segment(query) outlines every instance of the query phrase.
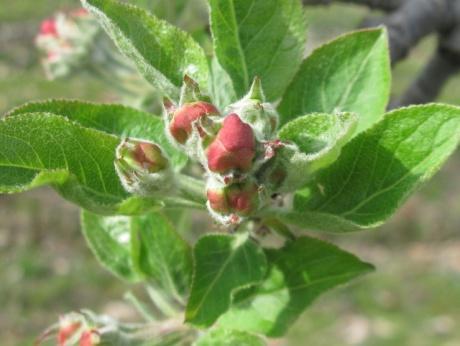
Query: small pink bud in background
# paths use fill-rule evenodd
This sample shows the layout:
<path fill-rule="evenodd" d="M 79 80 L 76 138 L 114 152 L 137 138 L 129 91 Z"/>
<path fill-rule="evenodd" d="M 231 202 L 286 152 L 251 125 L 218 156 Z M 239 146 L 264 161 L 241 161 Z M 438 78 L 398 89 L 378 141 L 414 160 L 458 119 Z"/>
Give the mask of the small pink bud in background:
<path fill-rule="evenodd" d="M 250 170 L 256 153 L 255 144 L 256 146 L 253 130 L 249 125 L 243 122 L 237 114 L 234 113 L 229 115 L 224 119 L 223 124 L 216 138 L 210 145 L 207 151 L 208 167 L 212 172 L 223 173 L 233 170 L 238 170 L 242 172 L 246 172 Z"/>
<path fill-rule="evenodd" d="M 99 344 L 100 342 L 100 336 L 97 330 L 91 329 L 93 330 L 88 330 L 83 332 L 80 338 L 79 342 L 79 346 L 94 346 Z"/>
<path fill-rule="evenodd" d="M 80 321 L 74 321 L 74 322 L 63 320 L 62 322 L 61 320 L 59 331 L 57 337 L 57 342 L 58 346 L 65 346 L 67 341 L 81 328 L 82 324 Z"/>
<path fill-rule="evenodd" d="M 40 34 L 45 35 L 52 35 L 57 36 L 57 32 L 56 21 L 53 19 L 47 19 L 42 22 L 40 28 Z"/>
<path fill-rule="evenodd" d="M 185 143 L 191 134 L 193 129 L 192 126 L 193 122 L 205 117 L 219 115 L 219 112 L 215 106 L 210 103 L 201 101 L 185 104 L 174 112 L 169 128 L 171 134 L 175 140 L 181 144 L 185 144 Z M 205 135 L 203 129 L 199 128 L 201 138 Z"/>

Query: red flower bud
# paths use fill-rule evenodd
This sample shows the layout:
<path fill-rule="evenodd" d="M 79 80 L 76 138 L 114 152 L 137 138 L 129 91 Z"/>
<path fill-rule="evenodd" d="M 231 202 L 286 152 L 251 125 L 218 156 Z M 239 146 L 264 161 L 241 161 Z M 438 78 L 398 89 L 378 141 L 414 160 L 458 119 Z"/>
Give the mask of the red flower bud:
<path fill-rule="evenodd" d="M 79 341 L 79 346 L 94 346 L 99 344 L 100 342 L 100 338 L 99 334 L 96 330 L 92 329 L 94 330 L 88 330 L 82 333 L 82 334 Z"/>
<path fill-rule="evenodd" d="M 241 120 L 237 114 L 234 113 L 227 116 L 224 120 L 223 125 L 214 141 L 210 145 L 207 151 L 208 166 L 211 171 L 218 173 L 224 173 L 233 169 L 245 172 L 250 171 L 255 154 L 255 138 L 252 128 Z"/>
<path fill-rule="evenodd" d="M 184 105 L 180 108 L 174 112 L 172 120 L 170 124 L 170 132 L 176 141 L 182 144 L 184 144 L 192 133 L 192 123 L 197 120 L 204 117 L 208 116 L 219 115 L 219 112 L 215 106 L 207 102 L 201 101 L 190 103 Z M 199 128 L 200 134 L 204 138 L 204 131 Z"/>
<path fill-rule="evenodd" d="M 149 173 L 155 173 L 167 168 L 168 164 L 168 159 L 164 156 L 160 147 L 153 143 L 134 140 L 125 140 L 117 149 L 117 158 L 119 162 L 123 162 L 125 167 L 130 167 L 133 171 L 145 170 Z"/>
<path fill-rule="evenodd" d="M 257 210 L 259 204 L 258 187 L 255 183 L 247 183 L 249 184 L 242 185 L 238 184 L 232 185 L 228 188 L 227 197 L 228 195 L 228 202 L 233 211 L 238 214 L 246 216 Z"/>
<path fill-rule="evenodd" d="M 235 213 L 239 215 L 246 216 L 250 215 L 252 212 L 256 211 L 259 205 L 259 197 L 258 186 L 253 182 L 246 182 L 244 183 L 238 183 L 228 186 L 209 188 L 207 192 L 209 207 L 214 211 L 220 214 L 226 214 Z"/>
<path fill-rule="evenodd" d="M 79 321 L 72 322 L 63 320 L 61 324 L 57 337 L 57 344 L 60 346 L 65 346 L 67 341 L 79 330 L 82 325 L 83 324 Z"/>
<path fill-rule="evenodd" d="M 40 34 L 45 35 L 53 35 L 57 36 L 57 32 L 56 23 L 54 19 L 47 19 L 42 22 L 40 28 Z"/>
<path fill-rule="evenodd" d="M 214 189 L 208 189 L 207 192 L 207 196 L 209 203 L 210 208 L 215 211 L 219 213 L 224 214 L 230 212 L 230 209 L 228 203 L 226 194 L 225 189 L 221 188 L 216 188 Z"/>

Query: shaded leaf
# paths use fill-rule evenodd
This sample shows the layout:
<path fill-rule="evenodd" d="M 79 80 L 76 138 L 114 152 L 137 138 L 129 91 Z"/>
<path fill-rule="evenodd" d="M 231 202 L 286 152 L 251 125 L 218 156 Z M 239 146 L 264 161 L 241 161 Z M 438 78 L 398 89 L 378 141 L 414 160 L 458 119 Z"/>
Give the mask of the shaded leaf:
<path fill-rule="evenodd" d="M 317 296 L 332 288 L 345 283 L 373 269 L 372 265 L 361 261 L 353 255 L 342 250 L 331 244 L 309 237 L 301 237 L 288 243 L 281 249 L 267 249 L 266 253 L 270 268 L 268 276 L 258 288 L 253 295 L 235 305 L 219 320 L 219 324 L 224 327 L 262 333 L 271 337 L 278 337 L 284 335 L 288 329 Z"/>
<path fill-rule="evenodd" d="M 103 217 L 82 210 L 81 216 L 83 233 L 88 244 L 93 253 L 102 265 L 114 274 L 120 278 L 132 281 L 138 281 L 142 278 L 135 271 L 131 256 L 131 241 L 130 218 L 121 216 L 109 217 Z"/>
<path fill-rule="evenodd" d="M 240 234 L 235 236 L 220 234 L 209 234 L 200 238 L 194 249 L 194 273 L 191 291 L 186 311 L 186 321 L 201 327 L 206 327 L 212 325 L 220 315 L 227 311 L 231 303 L 232 295 L 236 290 L 256 284 L 263 280 L 266 270 L 266 260 L 262 250 L 248 238 L 247 234 Z"/>
<path fill-rule="evenodd" d="M 190 246 L 179 235 L 165 216 L 159 213 L 150 213 L 148 214 L 131 218 L 131 232 L 133 232 L 135 251 L 135 264 L 139 271 L 150 281 L 154 283 L 156 287 L 162 288 L 164 292 L 173 297 L 179 297 L 180 301 L 188 293 L 190 285 L 192 270 L 192 255 Z"/>

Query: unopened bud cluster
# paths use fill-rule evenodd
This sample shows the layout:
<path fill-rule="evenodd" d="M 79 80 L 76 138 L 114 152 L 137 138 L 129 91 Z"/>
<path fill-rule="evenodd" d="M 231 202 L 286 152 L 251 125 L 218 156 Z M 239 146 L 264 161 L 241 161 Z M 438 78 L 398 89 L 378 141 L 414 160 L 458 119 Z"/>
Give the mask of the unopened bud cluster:
<path fill-rule="evenodd" d="M 207 178 L 206 191 L 208 209 L 215 219 L 226 225 L 237 224 L 246 218 L 256 215 L 259 210 L 270 202 L 270 196 L 282 187 L 288 175 L 287 171 L 289 168 L 282 164 L 278 158 L 280 151 L 289 146 L 275 138 L 278 122 L 278 115 L 272 104 L 265 102 L 259 79 L 255 80 L 248 94 L 241 100 L 227 107 L 222 113 L 204 96 L 200 92 L 195 82 L 186 76 L 182 90 L 181 99 L 178 105 L 169 100 L 165 100 L 165 121 L 171 141 L 186 152 L 192 158 L 200 162 L 205 169 Z"/>
<path fill-rule="evenodd" d="M 36 44 L 42 54 L 42 64 L 49 79 L 53 79 L 66 76 L 81 66 L 87 61 L 95 39 L 100 31 L 100 27 L 90 14 L 85 9 L 79 9 L 68 13 L 60 12 L 51 18 L 44 20 L 41 24 L 39 32 L 36 38 Z"/>
<path fill-rule="evenodd" d="M 301 153 L 295 145 L 277 139 L 278 114 L 273 106 L 265 101 L 259 79 L 255 80 L 248 94 L 241 100 L 228 106 L 222 113 L 201 91 L 195 81 L 186 75 L 178 104 L 168 99 L 164 99 L 164 119 L 166 134 L 172 144 L 187 154 L 189 158 L 201 164 L 205 170 L 207 207 L 214 218 L 223 225 L 236 225 L 249 218 L 257 216 L 259 211 L 270 204 L 274 194 L 293 191 L 305 182 L 305 155 Z M 117 148 L 115 166 L 122 183 L 127 191 L 139 195 L 169 195 L 182 192 L 183 186 L 175 187 L 181 183 L 181 176 L 175 173 L 164 150 L 156 143 L 134 139 L 126 139 Z"/>

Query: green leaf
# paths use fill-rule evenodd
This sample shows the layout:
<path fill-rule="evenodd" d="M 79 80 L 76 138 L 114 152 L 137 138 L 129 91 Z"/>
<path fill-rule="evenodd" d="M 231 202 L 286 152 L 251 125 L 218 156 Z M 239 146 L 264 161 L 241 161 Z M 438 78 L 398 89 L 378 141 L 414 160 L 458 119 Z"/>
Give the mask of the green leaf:
<path fill-rule="evenodd" d="M 233 294 L 239 289 L 259 283 L 263 280 L 266 270 L 266 260 L 262 250 L 248 238 L 247 234 L 240 234 L 235 236 L 220 234 L 208 234 L 199 239 L 194 249 L 194 258 L 195 266 L 191 292 L 186 311 L 186 321 L 200 327 L 207 327 L 213 324 L 219 316 L 228 310 Z"/>
<path fill-rule="evenodd" d="M 152 208 L 155 204 L 153 200 L 146 198 L 130 197 L 124 190 L 114 169 L 115 149 L 119 142 L 117 137 L 96 130 L 85 128 L 61 116 L 43 113 L 26 114 L 0 119 L 0 192 L 9 193 L 25 191 L 46 184 L 52 184 L 64 197 L 89 210 L 100 213 L 131 212 L 135 210 Z"/>
<path fill-rule="evenodd" d="M 192 271 L 192 255 L 190 246 L 176 232 L 167 218 L 163 215 L 159 213 L 150 213 L 142 216 L 132 217 L 130 226 L 134 239 L 134 249 L 135 264 L 138 270 L 150 281 L 160 288 L 170 296 L 177 298 L 181 301 L 189 291 Z"/>
<path fill-rule="evenodd" d="M 164 129 L 164 124 L 161 118 L 146 112 L 140 111 L 133 108 L 115 104 L 97 104 L 73 100 L 46 100 L 48 101 L 33 102 L 20 106 L 14 109 L 6 115 L 7 117 L 25 113 L 51 113 L 63 116 L 82 125 L 80 126 L 91 128 L 111 134 L 115 135 L 121 138 L 131 137 L 153 141 L 162 146 L 162 147 L 168 155 L 176 169 L 180 169 L 186 164 L 187 160 L 186 156 L 174 147 L 167 138 Z"/>
<path fill-rule="evenodd" d="M 311 171 L 315 170 L 332 162 L 339 156 L 341 148 L 350 139 L 356 127 L 357 119 L 355 115 L 351 113 L 325 114 L 318 113 L 311 114 L 297 118 L 283 126 L 278 134 L 280 139 L 296 144 L 300 151 L 307 155 L 312 164 Z"/>
<path fill-rule="evenodd" d="M 141 279 L 136 273 L 131 256 L 131 234 L 130 225 L 131 219 L 128 217 L 117 216 L 113 217 L 103 217 L 83 210 L 81 214 L 82 227 L 82 231 L 89 246 L 93 253 L 102 265 L 118 277 L 130 281 L 138 281 Z"/>
<path fill-rule="evenodd" d="M 150 82 L 172 98 L 178 99 L 179 91 L 184 75 L 187 74 L 198 82 L 203 89 L 207 87 L 208 75 L 208 67 L 205 54 L 201 47 L 193 39 L 190 35 L 160 19 L 140 8 L 113 0 L 82 0 L 83 6 L 93 13 L 124 55 L 135 63 L 140 73 Z"/>
<path fill-rule="evenodd" d="M 263 339 L 253 334 L 246 332 L 242 331 L 225 329 L 221 328 L 216 328 L 208 332 L 199 339 L 193 346 L 217 346 L 215 345 L 224 346 L 262 346 L 266 345 Z"/>
<path fill-rule="evenodd" d="M 303 56 L 306 39 L 306 26 L 302 6 L 299 0 L 209 0 L 211 27 L 214 41 L 215 53 L 221 65 L 231 77 L 237 96 L 241 97 L 247 92 L 254 77 L 260 77 L 268 100 L 274 100 L 280 97 L 300 66 Z"/>
<path fill-rule="evenodd" d="M 308 186 L 309 190 L 298 194 L 295 199 L 295 214 L 284 215 L 284 220 L 306 227 L 310 226 L 322 230 L 337 232 L 348 231 L 378 226 L 391 216 L 416 188 L 433 176 L 457 147 L 460 137 L 460 108 L 446 105 L 430 104 L 399 109 L 387 114 L 381 122 L 371 129 L 361 134 L 345 146 L 339 159 L 318 174 L 317 178 Z M 312 214 L 315 218 L 311 224 Z"/>
<path fill-rule="evenodd" d="M 215 57 L 211 60 L 211 79 L 209 83 L 210 85 L 210 92 L 213 103 L 220 109 L 222 110 L 229 105 L 237 100 L 237 97 L 233 87 L 232 81 L 226 71 L 224 70 Z"/>
<path fill-rule="evenodd" d="M 262 285 L 258 286 L 255 294 L 240 302 L 221 318 L 218 323 L 223 327 L 262 333 L 272 337 L 279 337 L 284 335 L 288 329 L 317 296 L 332 288 L 345 283 L 363 274 L 373 270 L 373 266 L 360 260 L 353 255 L 342 250 L 331 244 L 309 237 L 301 237 L 292 242 L 288 242 L 282 249 L 267 249 L 266 253 L 270 268 L 268 276 Z"/>
<path fill-rule="evenodd" d="M 354 32 L 340 37 L 316 49 L 303 63 L 299 71 L 285 93 L 279 108 L 282 124 L 304 114 L 317 112 L 332 113 L 337 111 L 344 112 L 354 112 L 360 117 L 356 134 L 361 132 L 380 120 L 384 113 L 389 97 L 391 75 L 386 30 L 382 29 L 373 29 Z"/>

